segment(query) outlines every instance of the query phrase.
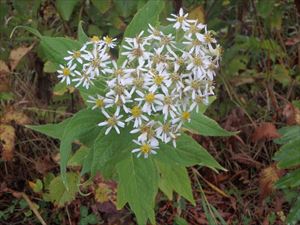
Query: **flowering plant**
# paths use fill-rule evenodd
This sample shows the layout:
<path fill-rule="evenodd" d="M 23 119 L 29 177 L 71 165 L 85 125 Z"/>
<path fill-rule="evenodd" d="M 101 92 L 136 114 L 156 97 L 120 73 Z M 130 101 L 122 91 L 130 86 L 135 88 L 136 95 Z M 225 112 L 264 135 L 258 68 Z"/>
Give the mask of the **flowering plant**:
<path fill-rule="evenodd" d="M 158 26 L 159 16 L 163 3 L 159 1 L 149 1 L 135 16 L 127 28 L 117 61 L 111 58 L 110 49 L 117 46 L 117 40 L 107 36 L 101 39 L 96 36 L 88 39 L 79 26 L 79 41 L 63 38 L 53 38 L 40 35 L 37 31 L 31 31 L 41 38 L 41 48 L 48 53 L 48 59 L 57 64 L 61 64 L 57 74 L 63 84 L 76 86 L 89 107 L 58 124 L 51 124 L 29 127 L 60 140 L 61 164 L 62 179 L 68 187 L 66 175 L 68 161 L 72 151 L 72 143 L 76 140 L 89 149 L 82 161 L 82 174 L 91 173 L 92 177 L 99 171 L 104 177 L 118 179 L 117 201 L 117 207 L 122 208 L 127 202 L 135 214 L 139 224 L 147 224 L 148 218 L 152 224 L 156 223 L 154 210 L 155 198 L 159 188 L 171 200 L 174 190 L 195 205 L 186 167 L 194 165 L 206 166 L 214 170 L 223 169 L 207 151 L 189 136 L 186 132 L 209 136 L 229 136 L 233 134 L 225 131 L 214 121 L 203 114 L 210 101 L 209 97 L 214 95 L 214 78 L 219 64 L 221 49 L 205 24 L 188 18 L 181 8 L 178 15 L 172 14 L 168 20 L 173 23 L 168 26 Z"/>

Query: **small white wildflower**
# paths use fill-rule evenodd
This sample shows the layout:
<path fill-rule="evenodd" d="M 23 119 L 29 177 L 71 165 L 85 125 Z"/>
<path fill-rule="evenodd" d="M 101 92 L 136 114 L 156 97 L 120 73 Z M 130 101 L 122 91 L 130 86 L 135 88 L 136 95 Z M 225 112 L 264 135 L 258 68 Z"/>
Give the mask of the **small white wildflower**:
<path fill-rule="evenodd" d="M 105 135 L 107 135 L 113 127 L 117 133 L 120 134 L 120 131 L 118 127 L 124 128 L 125 127 L 125 123 L 120 121 L 120 119 L 124 116 L 122 115 L 118 115 L 117 111 L 113 116 L 110 116 L 107 112 L 103 111 L 102 112 L 107 119 L 106 121 L 102 122 L 99 123 L 98 126 L 108 126 L 107 130 L 105 131 Z"/>
<path fill-rule="evenodd" d="M 96 78 L 90 76 L 86 71 L 82 70 L 81 73 L 77 71 L 75 71 L 75 74 L 79 75 L 71 81 L 76 82 L 78 83 L 74 86 L 77 87 L 81 85 L 87 89 L 89 89 L 90 85 L 94 85 L 93 81 L 92 80 Z"/>
<path fill-rule="evenodd" d="M 74 71 L 76 67 L 76 64 L 68 66 L 59 65 L 61 69 L 56 72 L 58 72 L 58 76 L 56 77 L 61 78 L 61 82 L 65 82 L 66 80 L 66 84 L 69 85 L 71 84 L 71 79 L 70 77 L 75 75 L 74 72 L 76 71 Z"/>
<path fill-rule="evenodd" d="M 170 15 L 174 18 L 167 18 L 168 21 L 174 22 L 176 23 L 172 26 L 177 30 L 181 28 L 185 31 L 187 31 L 188 30 L 190 26 L 189 22 L 193 22 L 194 21 L 190 20 L 187 19 L 188 15 L 187 12 L 185 15 L 183 9 L 181 8 L 180 7 L 179 14 L 178 16 L 174 14 L 172 14 Z"/>
<path fill-rule="evenodd" d="M 142 110 L 139 106 L 135 106 L 131 108 L 130 113 L 131 111 L 131 116 L 125 120 L 125 122 L 129 122 L 133 120 L 134 120 L 134 124 L 133 127 L 135 128 L 141 126 L 143 122 L 143 120 L 145 121 L 149 121 L 149 119 L 144 115 L 143 114 Z"/>
<path fill-rule="evenodd" d="M 89 103 L 92 103 L 93 105 L 92 109 L 94 110 L 94 109 L 98 108 L 102 110 L 103 110 L 107 103 L 107 99 L 102 96 L 98 94 L 97 93 L 96 97 L 92 96 L 87 97 L 90 98 L 86 101 Z"/>
<path fill-rule="evenodd" d="M 158 105 L 162 105 L 163 95 L 161 94 L 154 93 L 152 92 L 144 93 L 138 90 L 135 92 L 141 97 L 139 98 L 135 98 L 135 100 L 139 102 L 139 104 L 140 106 L 143 102 L 144 103 L 142 107 L 142 111 L 148 113 L 146 114 L 151 115 L 152 111 L 155 112 L 157 111 L 156 106 Z"/>
<path fill-rule="evenodd" d="M 157 149 L 159 148 L 158 143 L 157 141 L 151 140 L 143 142 L 137 141 L 138 140 L 133 140 L 134 143 L 140 146 L 141 147 L 132 150 L 132 153 L 138 153 L 137 156 L 138 157 L 140 157 L 143 153 L 144 157 L 145 158 L 149 158 L 147 157 L 151 154 L 157 154 Z"/>
<path fill-rule="evenodd" d="M 116 43 L 115 43 L 117 39 L 115 38 L 111 38 L 110 36 L 106 36 L 99 42 L 102 42 L 104 46 L 110 48 L 114 48 L 116 45 Z"/>

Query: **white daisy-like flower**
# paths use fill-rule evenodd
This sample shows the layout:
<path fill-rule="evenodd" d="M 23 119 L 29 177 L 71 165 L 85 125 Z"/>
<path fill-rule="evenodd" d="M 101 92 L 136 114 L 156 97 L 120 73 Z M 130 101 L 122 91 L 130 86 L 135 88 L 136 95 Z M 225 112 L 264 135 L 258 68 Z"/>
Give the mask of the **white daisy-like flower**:
<path fill-rule="evenodd" d="M 154 27 L 150 24 L 148 24 L 149 27 L 147 31 L 148 31 L 149 35 L 147 38 L 147 40 L 151 41 L 154 40 L 160 40 L 160 38 L 163 34 L 162 31 L 161 31 Z"/>
<path fill-rule="evenodd" d="M 154 127 L 156 123 L 154 120 L 150 120 L 149 122 L 145 123 L 143 123 L 138 127 L 130 131 L 131 134 L 141 133 L 140 134 L 138 137 L 138 140 L 142 142 L 145 142 L 146 140 L 155 139 L 155 131 Z"/>
<path fill-rule="evenodd" d="M 79 75 L 71 81 L 76 82 L 78 83 L 74 86 L 77 87 L 81 85 L 87 89 L 92 85 L 94 85 L 93 81 L 91 80 L 95 79 L 95 78 L 89 75 L 86 71 L 82 70 L 81 73 L 77 71 L 75 71 L 75 74 Z"/>
<path fill-rule="evenodd" d="M 82 56 L 82 52 L 86 49 L 86 45 L 82 45 L 84 46 L 79 50 L 75 51 L 68 51 L 66 52 L 70 55 L 66 57 L 64 57 L 64 61 L 65 60 L 67 61 L 67 65 L 72 65 L 73 61 L 76 61 L 81 64 L 83 63 Z"/>
<path fill-rule="evenodd" d="M 210 61 L 207 56 L 204 56 L 200 54 L 189 55 L 190 59 L 190 63 L 187 66 L 187 70 L 189 70 L 193 72 L 195 76 L 199 79 L 203 79 L 206 75 L 206 69 L 210 63 Z"/>
<path fill-rule="evenodd" d="M 120 134 L 120 130 L 119 127 L 123 128 L 125 127 L 125 123 L 119 120 L 124 116 L 122 115 L 118 115 L 117 111 L 113 116 L 110 116 L 106 111 L 102 111 L 102 112 L 107 119 L 106 121 L 102 122 L 99 123 L 98 126 L 106 126 L 108 127 L 106 131 L 105 130 L 105 135 L 106 135 L 110 132 L 113 127 L 117 133 Z"/>
<path fill-rule="evenodd" d="M 169 75 L 165 68 L 161 67 L 158 67 L 157 70 L 149 70 L 149 72 L 150 73 L 146 74 L 145 79 L 146 84 L 149 88 L 150 93 L 151 92 L 155 92 L 159 87 L 165 93 L 169 92 L 168 91 L 168 87 L 171 85 L 171 81 L 167 78 L 169 78 Z"/>
<path fill-rule="evenodd" d="M 111 63 L 110 58 L 110 56 L 104 51 L 99 51 L 97 47 L 94 47 L 93 51 L 92 49 L 92 52 L 86 50 L 83 52 L 87 53 L 82 56 L 87 62 L 83 66 L 85 70 L 86 70 L 88 74 L 91 74 L 91 76 L 98 76 L 100 75 L 100 71 L 104 74 L 109 71 L 110 71 L 107 66 Z"/>
<path fill-rule="evenodd" d="M 181 107 L 178 107 L 178 113 L 176 118 L 174 119 L 172 119 L 172 124 L 177 124 L 177 129 L 181 129 L 179 128 L 184 124 L 182 123 L 188 122 L 188 124 L 191 120 L 191 113 L 190 109 L 187 109 L 184 105 L 181 109 Z"/>
<path fill-rule="evenodd" d="M 206 25 L 201 23 L 197 23 L 199 22 L 196 20 L 195 21 L 190 23 L 189 29 L 187 31 L 187 36 L 190 37 L 194 35 L 194 36 L 198 33 L 204 29 L 206 29 Z"/>
<path fill-rule="evenodd" d="M 164 123 L 159 123 L 158 129 L 157 127 L 155 131 L 156 133 L 156 137 L 160 139 L 165 143 L 167 143 L 176 138 L 175 132 L 174 132 L 176 128 L 175 126 L 168 122 Z"/>
<path fill-rule="evenodd" d="M 66 82 L 67 85 L 70 85 L 71 83 L 71 76 L 75 76 L 75 72 L 76 64 L 72 64 L 74 65 L 69 65 L 65 66 L 61 65 L 60 66 L 61 69 L 56 72 L 58 72 L 58 76 L 56 77 L 61 78 L 61 83 Z"/>
<path fill-rule="evenodd" d="M 130 113 L 131 111 L 131 116 L 126 119 L 125 122 L 129 122 L 133 120 L 134 122 L 134 123 L 133 127 L 136 128 L 142 125 L 143 121 L 149 121 L 149 119 L 144 115 L 143 114 L 142 110 L 139 106 L 135 106 L 131 108 Z"/>
<path fill-rule="evenodd" d="M 106 36 L 99 42 L 103 43 L 104 46 L 108 48 L 114 48 L 116 45 L 116 43 L 115 43 L 117 39 L 115 38 L 113 38 L 109 36 Z"/>
<path fill-rule="evenodd" d="M 114 83 L 124 85 L 128 85 L 132 83 L 132 79 L 130 76 L 130 75 L 134 70 L 135 69 L 127 68 L 127 64 L 128 62 L 129 61 L 125 60 L 120 68 L 115 61 L 112 61 L 113 67 L 110 71 L 111 75 L 112 73 L 114 77 L 113 79 L 109 81 L 109 86 L 112 86 Z"/>
<path fill-rule="evenodd" d="M 210 46 L 214 43 L 216 43 L 216 39 L 215 39 L 210 31 L 207 31 L 207 27 L 203 28 L 205 29 L 205 33 L 203 34 L 200 33 L 196 33 L 196 36 L 199 41 L 208 45 L 209 46 Z"/>
<path fill-rule="evenodd" d="M 107 99 L 102 96 L 98 94 L 97 93 L 96 97 L 92 96 L 89 96 L 87 102 L 93 104 L 92 110 L 93 108 L 93 110 L 97 108 L 103 110 L 104 110 L 105 107 L 108 102 Z"/>
<path fill-rule="evenodd" d="M 190 26 L 189 22 L 195 22 L 191 20 L 189 20 L 187 19 L 188 15 L 187 12 L 185 15 L 183 10 L 184 9 L 180 8 L 179 13 L 179 15 L 171 14 L 172 17 L 171 18 L 167 18 L 168 21 L 175 22 L 175 24 L 173 26 L 174 28 L 178 30 L 178 29 L 182 28 L 182 30 L 186 31 L 188 30 Z"/>
<path fill-rule="evenodd" d="M 157 139 L 153 139 L 151 140 L 142 142 L 137 140 L 133 140 L 134 143 L 140 146 L 138 147 L 140 148 L 136 148 L 132 150 L 132 153 L 138 153 L 137 156 L 138 157 L 140 157 L 143 153 L 145 159 L 146 157 L 147 159 L 150 154 L 157 154 L 157 149 L 159 148 L 158 141 L 154 141 Z"/>
<path fill-rule="evenodd" d="M 168 94 L 163 96 L 163 100 L 162 101 L 163 105 L 159 105 L 155 108 L 159 111 L 162 111 L 164 118 L 165 122 L 166 121 L 169 115 L 173 120 L 176 116 L 177 111 L 178 112 L 176 105 L 176 101 L 177 97 L 175 94 L 171 94 L 171 95 Z"/>
<path fill-rule="evenodd" d="M 141 110 L 149 115 L 153 114 L 151 113 L 157 111 L 157 105 L 162 105 L 163 97 L 163 96 L 164 95 L 151 92 L 144 93 L 138 90 L 135 92 L 140 96 L 139 98 L 135 98 L 135 100 L 139 102 L 139 105 L 143 105 Z"/>

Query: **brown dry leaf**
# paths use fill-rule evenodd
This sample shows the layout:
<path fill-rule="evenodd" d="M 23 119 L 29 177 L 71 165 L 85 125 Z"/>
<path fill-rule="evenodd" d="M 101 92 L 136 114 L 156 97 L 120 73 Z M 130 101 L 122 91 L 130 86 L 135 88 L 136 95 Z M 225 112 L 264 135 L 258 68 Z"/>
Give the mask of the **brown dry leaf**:
<path fill-rule="evenodd" d="M 252 135 L 252 140 L 253 142 L 257 142 L 263 140 L 267 140 L 274 139 L 280 137 L 280 135 L 277 130 L 274 124 L 267 122 L 268 123 L 263 123 L 258 126 L 255 130 Z"/>
<path fill-rule="evenodd" d="M 16 67 L 22 58 L 33 48 L 34 44 L 32 44 L 32 45 L 28 47 L 22 46 L 12 50 L 10 53 L 10 54 L 9 58 L 11 71 L 13 71 Z"/>
<path fill-rule="evenodd" d="M 11 161 L 13 157 L 13 154 L 15 142 L 15 131 L 14 127 L 10 126 L 11 125 L 0 124 L 0 140 L 2 143 L 2 159 L 6 161 Z"/>
<path fill-rule="evenodd" d="M 0 60 L 0 92 L 4 92 L 9 91 L 10 87 L 9 86 L 10 82 L 9 81 L 9 76 L 8 76 L 10 72 L 9 68 L 8 67 L 4 61 Z"/>
<path fill-rule="evenodd" d="M 194 19 L 199 21 L 197 22 L 204 23 L 205 23 L 205 15 L 204 10 L 202 6 L 199 6 L 190 11 L 189 16 L 190 19 Z"/>
<path fill-rule="evenodd" d="M 18 124 L 21 125 L 25 125 L 30 123 L 30 121 L 29 117 L 22 112 L 20 112 L 12 110 L 7 110 L 2 117 L 0 121 L 1 122 L 6 124 L 10 123 L 14 121 Z"/>
<path fill-rule="evenodd" d="M 296 108 L 290 103 L 289 103 L 287 104 L 286 104 L 282 112 L 282 114 L 284 117 L 286 121 L 287 125 L 292 125 L 299 124 L 300 126 L 300 110 Z"/>
<path fill-rule="evenodd" d="M 260 173 L 260 177 L 259 181 L 260 187 L 260 200 L 262 201 L 269 195 L 273 192 L 274 188 L 273 188 L 276 181 L 283 175 L 284 171 L 278 168 L 276 164 L 273 164 L 263 169 Z"/>

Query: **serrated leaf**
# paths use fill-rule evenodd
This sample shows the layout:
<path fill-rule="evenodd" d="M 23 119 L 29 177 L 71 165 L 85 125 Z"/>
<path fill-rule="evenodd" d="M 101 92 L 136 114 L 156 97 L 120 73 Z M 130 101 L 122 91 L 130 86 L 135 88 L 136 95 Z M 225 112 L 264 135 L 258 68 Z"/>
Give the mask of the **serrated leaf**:
<path fill-rule="evenodd" d="M 283 177 L 276 183 L 276 187 L 279 188 L 294 188 L 298 186 L 300 186 L 300 169 L 297 169 L 297 170 L 290 172 Z M 299 163 L 300 165 L 300 162 Z"/>
<path fill-rule="evenodd" d="M 154 209 L 155 197 L 157 193 L 158 187 L 158 173 L 154 162 L 150 159 L 137 158 L 133 155 L 130 157 L 117 164 L 117 169 L 119 180 L 117 195 L 117 207 L 121 208 L 128 202 L 131 208 L 136 215 L 138 224 L 146 224 L 148 219 L 149 219 L 152 224 L 155 224 L 155 216 Z"/>
<path fill-rule="evenodd" d="M 192 113 L 191 116 L 191 121 L 190 123 L 186 123 L 185 122 L 184 127 L 188 128 L 191 132 L 199 134 L 205 136 L 231 136 L 235 134 L 234 132 L 230 132 L 225 130 L 221 127 L 219 126 L 217 122 L 206 116 L 200 112 L 198 113 Z"/>
<path fill-rule="evenodd" d="M 163 162 L 168 163 L 175 165 L 187 166 L 200 165 L 208 167 L 214 169 L 224 169 L 207 151 L 192 138 L 186 134 L 182 134 L 177 140 L 176 147 L 175 149 L 172 144 L 160 144 L 160 148 L 158 153 L 155 157 L 159 160 Z"/>
<path fill-rule="evenodd" d="M 61 16 L 65 21 L 69 21 L 73 11 L 75 7 L 79 1 L 80 0 L 56 0 L 56 7 L 58 11 Z"/>
<path fill-rule="evenodd" d="M 299 165 L 300 163 L 300 138 L 297 139 L 292 141 L 291 141 L 281 147 L 279 151 L 275 153 L 274 160 L 278 161 L 278 167 L 281 168 L 288 168 Z"/>
<path fill-rule="evenodd" d="M 68 184 L 68 189 L 64 184 L 61 176 L 55 177 L 50 183 L 49 188 L 48 186 L 49 193 L 50 194 L 46 197 L 54 203 L 61 207 L 65 205 L 67 203 L 75 199 L 76 194 L 78 191 L 78 186 L 79 178 L 77 174 L 75 173 L 67 173 L 66 176 L 66 180 Z"/>
<path fill-rule="evenodd" d="M 173 166 L 166 163 L 162 163 L 158 161 L 157 162 L 160 174 L 159 187 L 166 195 L 169 199 L 170 200 L 172 200 L 173 195 L 173 191 L 175 191 L 180 195 L 187 199 L 189 201 L 194 205 L 195 205 L 195 203 L 192 192 L 191 184 L 186 168 L 181 166 Z"/>
<path fill-rule="evenodd" d="M 133 37 L 139 33 L 147 27 L 149 23 L 155 26 L 158 22 L 160 13 L 164 7 L 164 2 L 160 0 L 155 0 L 157 1 L 149 1 L 137 12 L 128 26 L 124 34 L 124 37 Z M 122 48 L 120 48 L 118 62 L 118 64 L 120 64 L 124 61 L 126 57 L 122 56 L 122 52 L 125 50 Z M 124 39 L 121 44 L 121 45 L 125 45 Z"/>

